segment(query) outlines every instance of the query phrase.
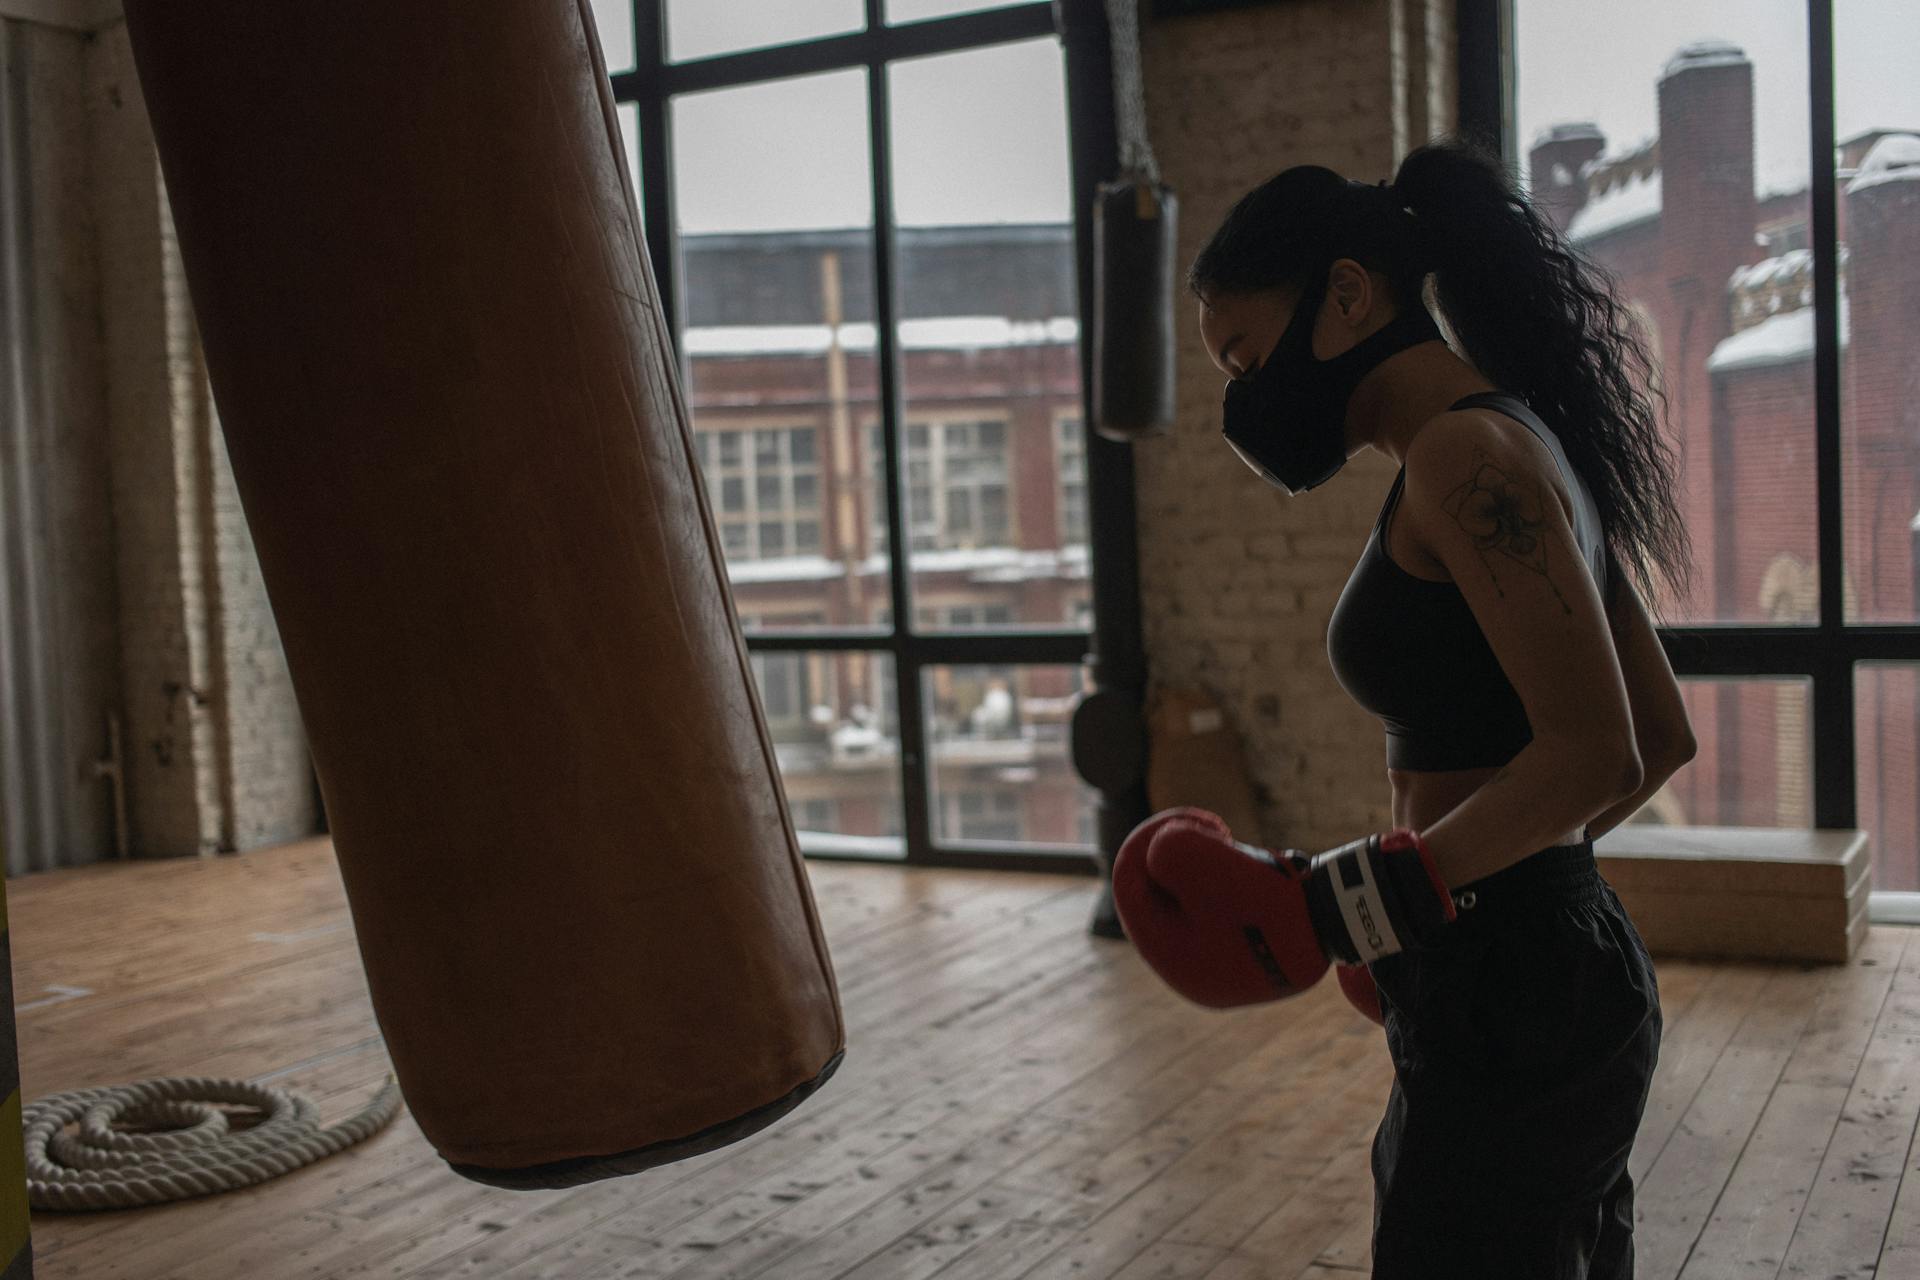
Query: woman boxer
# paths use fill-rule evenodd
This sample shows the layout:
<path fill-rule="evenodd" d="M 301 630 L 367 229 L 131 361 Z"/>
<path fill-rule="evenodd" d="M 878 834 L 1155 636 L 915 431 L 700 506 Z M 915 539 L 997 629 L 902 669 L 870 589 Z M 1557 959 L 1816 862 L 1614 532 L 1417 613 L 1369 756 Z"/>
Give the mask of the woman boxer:
<path fill-rule="evenodd" d="M 1251 467 L 1295 496 L 1324 482 L 1363 447 L 1401 465 L 1330 623 L 1328 643 L 1335 674 L 1356 701 L 1385 721 L 1395 832 L 1315 859 L 1269 857 L 1191 824 L 1128 862 L 1128 931 L 1163 974 L 1223 974 L 1226 939 L 1256 938 L 1271 981 L 1292 981 L 1289 939 L 1308 933 L 1332 959 L 1370 960 L 1396 1076 L 1373 1151 L 1375 1278 L 1615 1279 L 1632 1275 L 1633 1188 L 1626 1166 L 1656 1060 L 1662 1023 L 1654 971 L 1633 924 L 1596 869 L 1591 840 L 1641 806 L 1695 749 L 1677 686 L 1632 580 L 1684 582 L 1689 551 L 1648 386 L 1649 361 L 1620 304 L 1487 157 L 1457 144 L 1434 144 L 1410 154 L 1392 183 L 1360 184 L 1312 165 L 1287 169 L 1238 201 L 1192 264 L 1189 279 L 1209 356 L 1227 376 L 1224 435 Z M 1183 930 L 1208 911 L 1247 913 L 1240 867 L 1263 859 L 1299 882 L 1296 916 L 1208 921 L 1209 959 Z M 1456 344 L 1449 347 L 1422 300 L 1428 280 Z"/>

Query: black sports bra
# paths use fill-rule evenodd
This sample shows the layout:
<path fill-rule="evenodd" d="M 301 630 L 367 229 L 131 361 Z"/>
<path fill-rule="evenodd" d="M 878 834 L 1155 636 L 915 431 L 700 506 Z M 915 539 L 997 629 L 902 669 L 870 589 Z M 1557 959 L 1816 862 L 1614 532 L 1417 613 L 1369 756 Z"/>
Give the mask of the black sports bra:
<path fill-rule="evenodd" d="M 1463 595 L 1453 582 L 1424 579 L 1410 574 L 1391 559 L 1385 541 L 1387 525 L 1405 484 L 1404 465 L 1384 501 L 1367 545 L 1331 616 L 1327 643 L 1335 676 L 1357 703 L 1379 717 L 1386 727 L 1388 767 L 1412 771 L 1436 771 L 1500 766 L 1511 760 L 1533 737 L 1522 703 L 1496 658 Z M 1525 424 L 1551 450 L 1574 501 L 1574 535 L 1604 598 L 1608 564 L 1604 537 L 1591 494 L 1568 460 L 1558 439 L 1517 396 L 1496 392 L 1465 397 L 1451 408 L 1487 407 Z"/>

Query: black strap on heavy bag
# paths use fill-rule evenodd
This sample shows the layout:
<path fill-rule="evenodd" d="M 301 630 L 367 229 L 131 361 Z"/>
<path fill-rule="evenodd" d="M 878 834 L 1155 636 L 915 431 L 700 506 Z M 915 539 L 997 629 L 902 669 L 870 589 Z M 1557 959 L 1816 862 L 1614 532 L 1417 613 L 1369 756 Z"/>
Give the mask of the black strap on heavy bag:
<path fill-rule="evenodd" d="M 1147 134 L 1137 23 L 1137 0 L 1105 0 L 1111 38 L 1115 108 L 1121 155 L 1121 175 L 1098 188 L 1094 212 L 1095 302 L 1093 422 L 1101 436 L 1123 442 L 1170 431 L 1175 413 L 1174 292 L 1178 198 L 1161 181 Z"/>

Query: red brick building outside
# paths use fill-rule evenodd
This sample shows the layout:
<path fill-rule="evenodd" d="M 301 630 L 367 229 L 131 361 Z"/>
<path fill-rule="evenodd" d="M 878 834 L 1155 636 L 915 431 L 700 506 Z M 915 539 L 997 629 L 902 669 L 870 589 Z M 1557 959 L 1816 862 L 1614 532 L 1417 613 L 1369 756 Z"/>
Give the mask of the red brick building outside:
<path fill-rule="evenodd" d="M 903 495 L 917 629 L 1088 627 L 1091 623 L 1078 345 L 1071 227 L 1058 225 L 904 229 L 900 232 Z M 680 345 L 701 466 L 727 555 L 736 605 L 748 629 L 885 627 L 891 616 L 869 232 L 861 230 L 683 236 L 688 315 Z M 1066 721 L 1082 678 L 1076 667 L 935 667 L 926 674 L 936 838 L 1091 846 L 1091 806 L 1066 754 Z M 888 659 L 855 652 L 755 655 L 754 667 L 796 819 L 810 847 L 888 854 L 901 832 L 893 678 Z"/>
<path fill-rule="evenodd" d="M 1606 155 L 1606 139 L 1590 124 L 1562 124 L 1543 133 L 1528 154 L 1533 196 L 1581 250 L 1613 275 L 1655 351 L 1695 555 L 1695 581 L 1688 597 L 1661 602 L 1673 623 L 1808 623 L 1817 617 L 1812 270 L 1807 190 L 1755 194 L 1753 66 L 1736 46 L 1715 42 L 1688 46 L 1667 64 L 1657 84 L 1659 136 L 1626 154 Z M 1915 528 L 1920 501 L 1920 137 L 1878 129 L 1843 141 L 1838 154 L 1846 600 L 1850 622 L 1910 622 L 1917 618 Z M 1688 682 L 1700 756 L 1644 814 L 1645 820 L 1730 825 L 1803 825 L 1811 822 L 1809 691 L 1797 681 Z M 1912 669 L 1863 667 L 1857 674 L 1859 822 L 1875 835 L 1876 889 L 1920 889 L 1920 734 Z"/>

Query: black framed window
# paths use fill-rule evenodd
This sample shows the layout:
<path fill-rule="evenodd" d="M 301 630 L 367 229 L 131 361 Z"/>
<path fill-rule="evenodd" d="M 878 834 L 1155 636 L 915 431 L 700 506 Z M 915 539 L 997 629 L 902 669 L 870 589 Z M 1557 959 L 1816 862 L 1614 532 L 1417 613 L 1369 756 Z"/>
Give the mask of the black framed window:
<path fill-rule="evenodd" d="M 1113 143 L 1101 93 L 1070 105 L 1068 49 L 1051 3 L 985 4 L 963 0 L 848 0 L 788 8 L 724 0 L 594 0 L 656 279 L 675 340 L 702 473 L 803 849 L 812 854 L 1054 869 L 1087 861 L 1091 796 L 1070 767 L 1065 723 L 1092 640 L 1087 441 L 1064 438 L 1084 421 L 1080 294 L 1088 263 L 1081 209 Z"/>
<path fill-rule="evenodd" d="M 737 423 L 695 432 L 697 457 L 727 556 L 731 559 L 757 559 L 818 553 L 821 545 L 821 487 L 814 425 L 785 426 L 777 422 L 752 425 Z"/>
<path fill-rule="evenodd" d="M 1904 67 L 1920 40 L 1920 11 L 1898 0 L 1706 0 L 1686 5 L 1630 0 L 1601 9 L 1540 0 L 1462 0 L 1461 122 L 1499 140 L 1538 203 L 1586 255 L 1612 273 L 1656 355 L 1696 558 L 1694 591 L 1658 603 L 1701 744 L 1700 755 L 1642 815 L 1643 820 L 1691 824 L 1865 827 L 1875 838 L 1875 917 L 1920 920 L 1920 455 L 1920 88 Z"/>

